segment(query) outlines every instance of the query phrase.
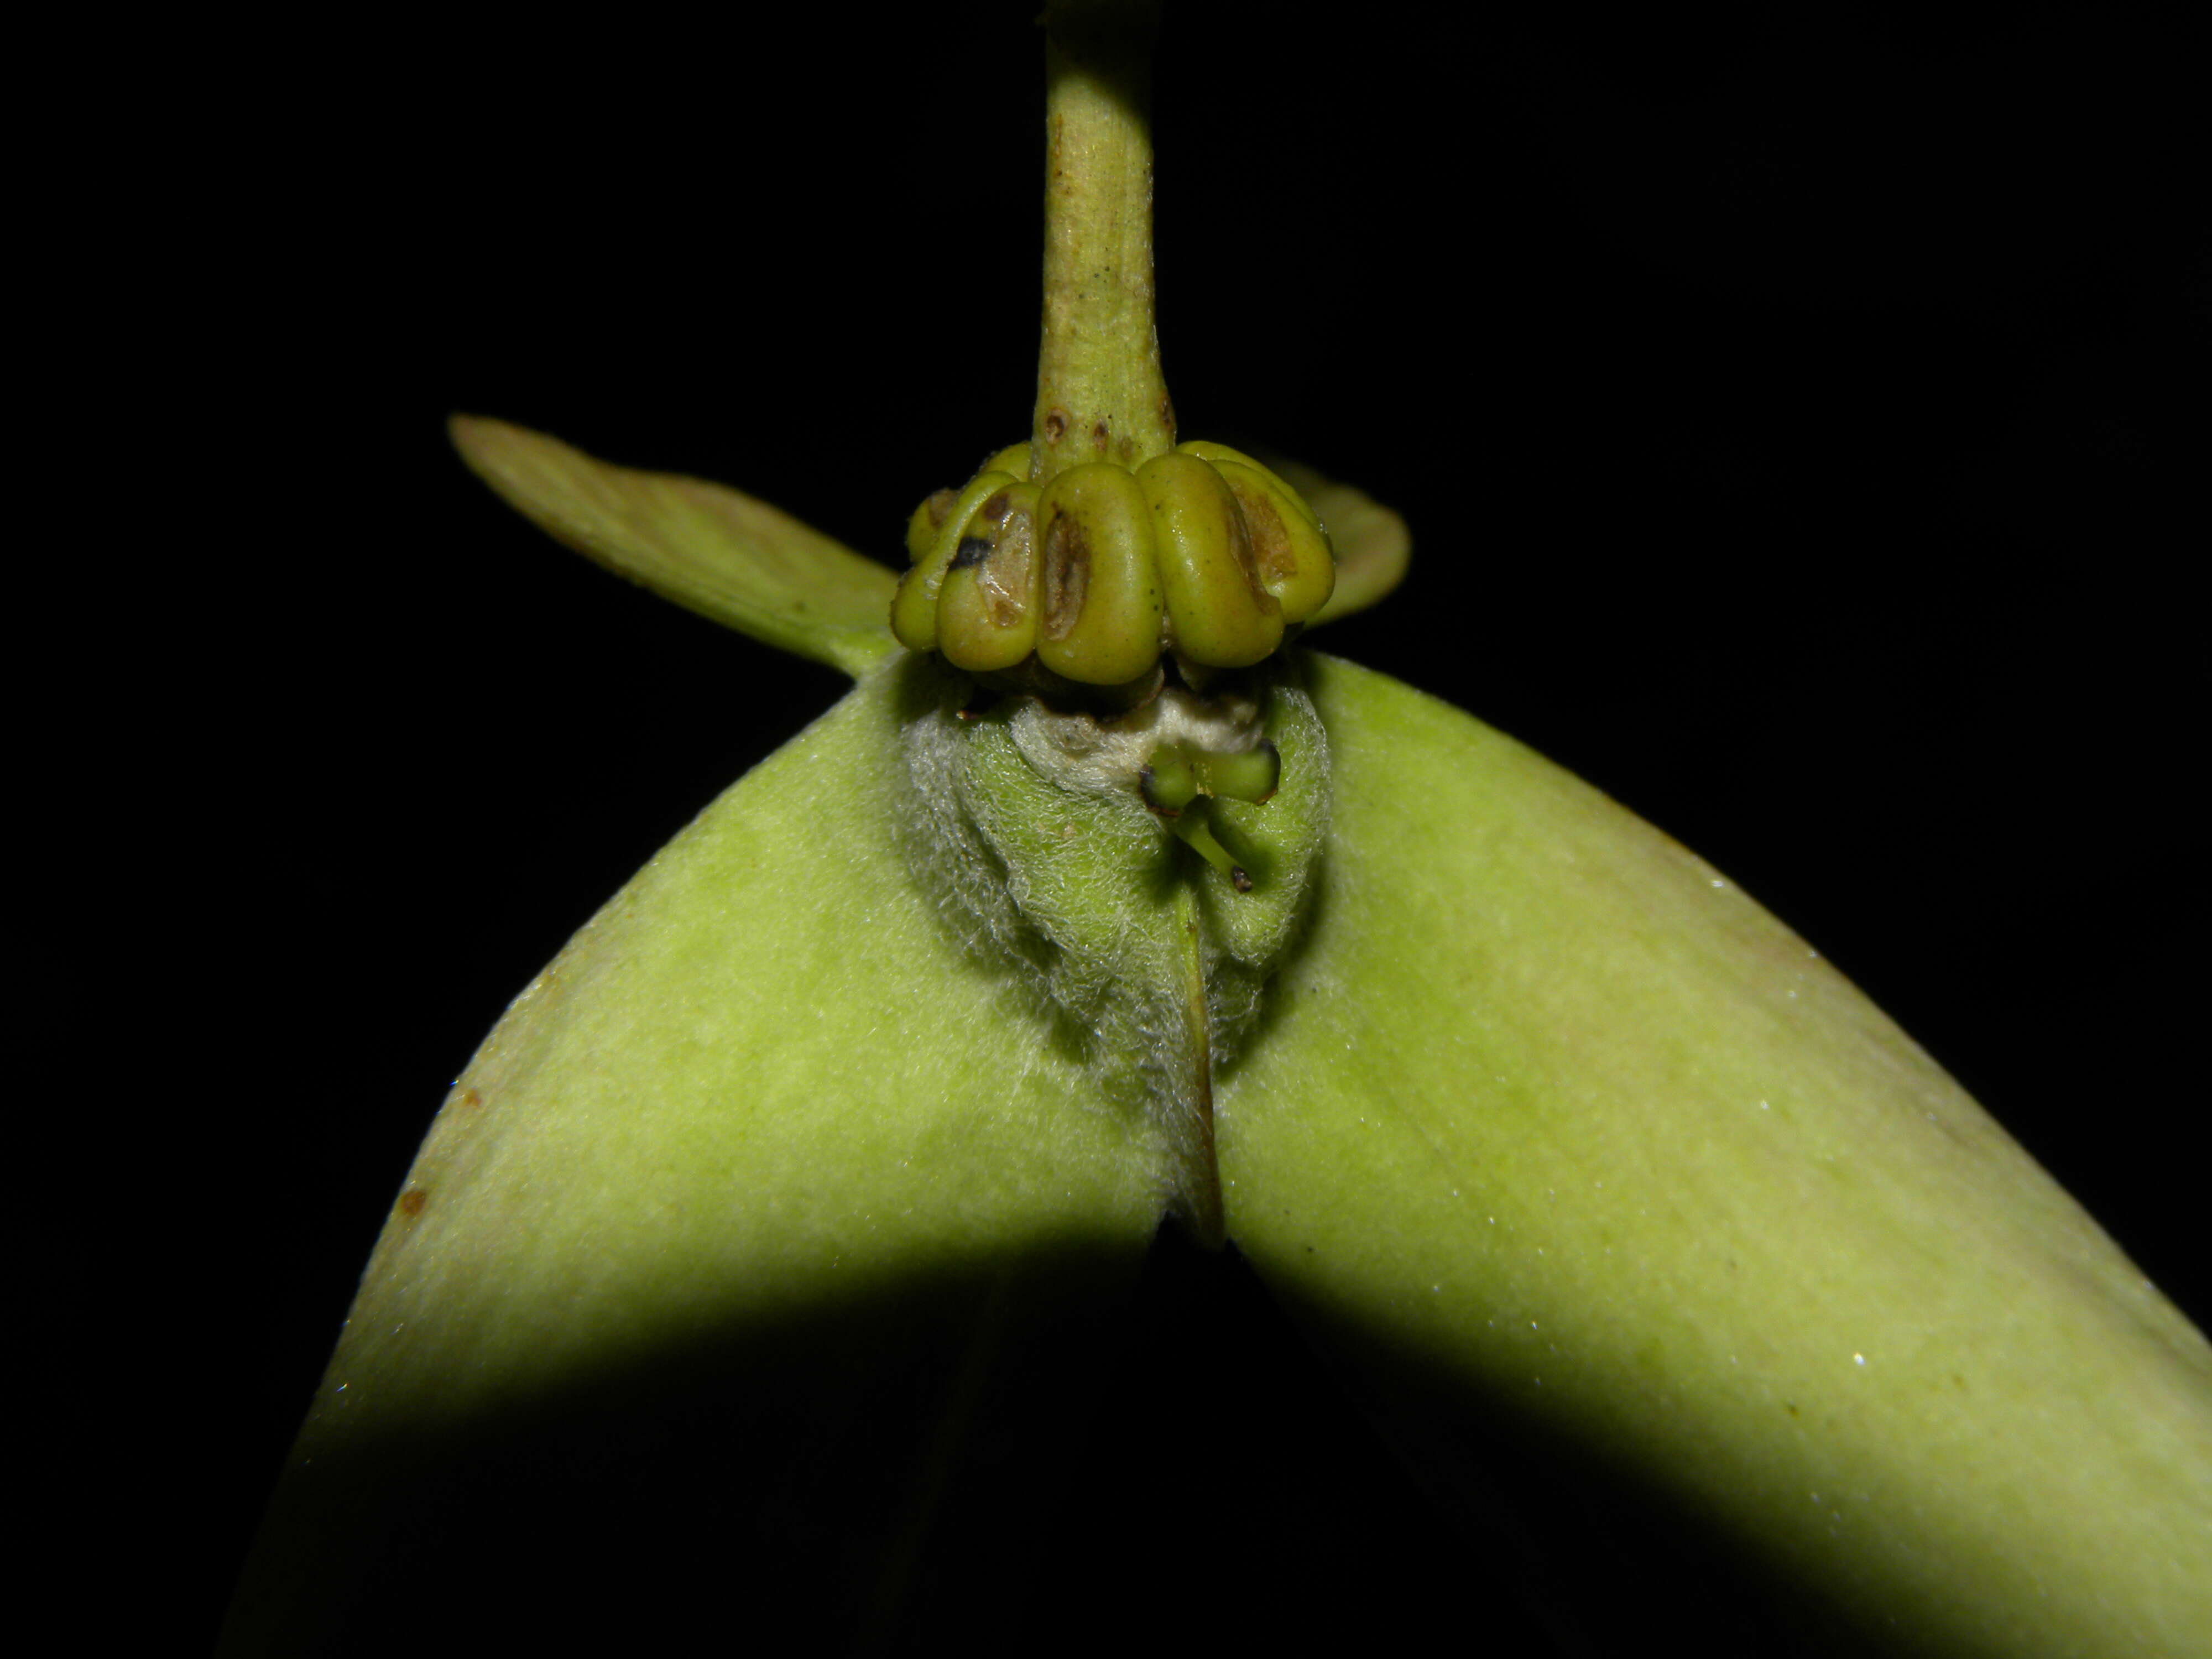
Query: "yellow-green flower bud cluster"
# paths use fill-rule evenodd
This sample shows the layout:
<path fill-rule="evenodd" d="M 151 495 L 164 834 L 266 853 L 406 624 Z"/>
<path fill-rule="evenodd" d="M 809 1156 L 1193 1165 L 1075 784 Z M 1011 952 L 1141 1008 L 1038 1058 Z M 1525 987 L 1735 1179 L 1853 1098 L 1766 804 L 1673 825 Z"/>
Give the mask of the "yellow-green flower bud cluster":
<path fill-rule="evenodd" d="M 1026 482 L 1030 447 L 1020 444 L 994 454 L 962 491 L 939 491 L 915 511 L 906 538 L 911 562 L 892 604 L 891 629 L 909 650 L 939 652 L 955 667 L 978 673 L 1012 669 L 1032 657 L 1054 676 L 1088 685 L 1123 686 L 1151 672 L 1165 650 L 1203 668 L 1244 667 L 1262 660 L 1326 603 L 1334 587 L 1335 563 L 1326 531 L 1297 492 L 1257 461 L 1223 445 L 1192 441 L 1131 470 L 1109 460 L 1079 465 L 1040 484 Z"/>

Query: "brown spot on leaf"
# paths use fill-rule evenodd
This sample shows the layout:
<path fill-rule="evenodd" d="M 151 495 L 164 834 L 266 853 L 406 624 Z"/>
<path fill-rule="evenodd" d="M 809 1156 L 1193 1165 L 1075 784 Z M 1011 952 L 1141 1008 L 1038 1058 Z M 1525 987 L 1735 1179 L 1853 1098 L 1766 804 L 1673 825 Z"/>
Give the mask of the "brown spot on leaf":
<path fill-rule="evenodd" d="M 400 1213 L 411 1218 L 420 1215 L 426 1206 L 428 1195 L 427 1190 L 418 1187 L 410 1187 L 403 1192 L 397 1202 L 397 1207 Z"/>
<path fill-rule="evenodd" d="M 926 504 L 930 525 L 933 529 L 940 528 L 958 499 L 957 492 L 949 488 L 936 490 L 929 496 Z"/>
<path fill-rule="evenodd" d="M 1065 410 L 1055 408 L 1048 412 L 1042 424 L 1047 442 L 1056 443 L 1065 435 L 1069 425 L 1069 416 Z"/>
<path fill-rule="evenodd" d="M 1009 506 L 1009 493 L 1002 489 L 990 496 L 980 507 L 979 512 L 985 520 L 995 523 L 1003 518 Z"/>
<path fill-rule="evenodd" d="M 457 1103 L 466 1108 L 482 1107 L 483 1101 L 481 1093 L 472 1086 L 462 1090 L 457 1098 Z"/>
<path fill-rule="evenodd" d="M 1087 592 L 1089 548 L 1080 525 L 1066 513 L 1056 513 L 1048 524 L 1042 540 L 1042 613 L 1040 620 L 1042 637 L 1054 642 L 1066 639 L 1080 617 Z"/>
<path fill-rule="evenodd" d="M 1109 437 L 1109 423 L 1103 417 L 1094 422 L 1091 433 L 1091 446 L 1095 452 L 1103 454 L 1107 451 Z"/>

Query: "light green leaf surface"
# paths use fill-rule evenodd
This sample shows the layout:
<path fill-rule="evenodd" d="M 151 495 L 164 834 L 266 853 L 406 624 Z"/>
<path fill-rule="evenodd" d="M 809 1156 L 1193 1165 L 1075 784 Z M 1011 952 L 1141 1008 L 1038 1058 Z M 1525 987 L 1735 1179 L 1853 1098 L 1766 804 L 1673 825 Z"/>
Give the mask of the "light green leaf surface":
<path fill-rule="evenodd" d="M 675 1322 L 771 1315 L 872 1274 L 896 1276 L 1069 1232 L 1143 1245 L 1160 1213 L 1150 1153 L 1121 1116 L 1084 1106 L 1079 1071 L 1032 1039 L 1038 1027 L 1006 987 L 963 956 L 918 897 L 899 852 L 898 802 L 887 773 L 897 686 L 873 678 L 717 801 L 640 872 L 519 998 L 454 1086 L 371 1262 L 359 1311 L 333 1374 L 364 1398 L 404 1394 L 426 1369 L 435 1374 L 438 1410 L 462 1408 L 582 1355 L 605 1364 Z M 435 1320 L 439 1352 L 413 1327 Z"/>
<path fill-rule="evenodd" d="M 921 900 L 902 857 L 896 726 L 902 676 L 876 675 L 705 811 L 611 901 L 514 1005 L 453 1088 L 394 1207 L 250 1569 L 226 1652 L 303 1654 L 355 1619 L 356 1578 L 441 1508 L 441 1481 L 505 1425 L 562 1414 L 576 1397 L 654 1390 L 659 1373 L 714 1372 L 716 1422 L 763 1410 L 748 1390 L 781 1395 L 757 1437 L 814 1440 L 780 1472 L 854 1540 L 905 1525 L 835 1491 L 836 1449 L 881 1413 L 855 1379 L 901 1349 L 975 1340 L 1018 1346 L 1020 1309 L 1044 1321 L 1134 1274 L 1162 1211 L 1166 1177 L 1142 1124 L 1088 1097 L 1080 1064 L 1053 1045 L 1012 987 L 974 965 Z M 873 1460 L 895 1473 L 915 1446 Z"/>
<path fill-rule="evenodd" d="M 1220 1151 L 1231 1235 L 1268 1282 L 1395 1413 L 1419 1455 L 1447 1462 L 1471 1413 L 1499 1409 L 1708 1516 L 1727 1534 L 1911 1650 L 2014 1656 L 2203 1656 L 2212 1640 L 2212 1351 L 2086 1216 L 1926 1055 L 1804 945 L 1710 867 L 1573 778 L 1456 711 L 1352 665 L 1318 659 L 1312 685 L 1338 758 L 1336 825 L 1311 943 L 1277 986 L 1279 1028 L 1220 1090 Z"/>
<path fill-rule="evenodd" d="M 2197 1655 L 2212 1617 L 2212 1354 L 2084 1214 L 1881 1013 L 1722 877 L 1590 789 L 1462 714 L 1376 674 L 1316 657 L 1310 684 L 1336 756 L 1335 815 L 1310 931 L 1217 1097 L 1229 1235 L 1438 1480 L 1455 1477 L 1474 1424 L 1517 1423 L 1710 1522 L 1794 1585 L 1912 1651 L 2008 1656 Z M 892 1605 L 961 1420 L 998 1422 L 1022 1400 L 976 1382 L 915 1396 L 900 1355 L 965 1346 L 959 1376 L 985 1379 L 1067 1307 L 1110 1295 L 1139 1262 L 1171 1178 L 1143 1116 L 1112 1104 L 1010 979 L 979 966 L 951 939 L 910 870 L 896 721 L 920 675 L 878 674 L 714 805 L 619 895 L 514 1007 L 455 1088 L 395 1209 L 248 1576 L 226 1653 L 304 1653 L 363 1605 L 392 1605 L 387 1558 L 422 1532 L 410 1593 L 441 1608 L 468 1552 L 434 1528 L 451 1470 L 483 1465 L 502 1487 L 543 1467 L 623 1468 L 627 1451 L 513 1430 L 706 1374 L 709 1416 L 767 1460 L 724 1474 L 748 1583 L 775 1583 L 748 1528 L 805 1494 L 817 1510 L 805 1560 L 833 1559 L 841 1611 Z M 541 1598 L 592 1563 L 549 1522 Z M 884 1426 L 886 1398 L 919 1412 L 908 1437 Z"/>
<path fill-rule="evenodd" d="M 860 675 L 897 651 L 887 625 L 896 574 L 771 506 L 722 485 L 680 476 L 638 471 L 607 464 L 542 434 L 482 417 L 456 416 L 449 424 L 453 441 L 469 465 L 514 507 L 563 544 L 678 605 L 777 647 Z"/>
<path fill-rule="evenodd" d="M 1402 581 L 1410 561 L 1411 533 L 1402 516 L 1353 486 L 1337 482 L 1302 464 L 1276 460 L 1273 469 L 1299 493 L 1328 529 L 1337 561 L 1336 585 L 1328 602 L 1309 620 L 1308 628 L 1316 627 L 1369 608 L 1388 596 Z"/>

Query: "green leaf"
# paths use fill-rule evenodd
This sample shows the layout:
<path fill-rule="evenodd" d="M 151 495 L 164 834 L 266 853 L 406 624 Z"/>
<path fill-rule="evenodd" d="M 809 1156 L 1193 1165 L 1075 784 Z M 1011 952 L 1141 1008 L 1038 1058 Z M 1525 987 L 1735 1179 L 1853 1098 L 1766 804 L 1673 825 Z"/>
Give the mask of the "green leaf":
<path fill-rule="evenodd" d="M 912 1444 L 834 1474 L 844 1443 L 872 1448 L 884 1394 L 908 1404 L 908 1355 L 954 1344 L 1013 1348 L 1133 1276 L 1160 1215 L 1169 1178 L 1143 1123 L 1087 1101 L 1083 1064 L 1052 1044 L 1021 992 L 975 963 L 921 898 L 903 858 L 896 750 L 902 676 L 878 675 L 720 799 L 619 893 L 512 1006 L 453 1089 L 393 1209 L 248 1571 L 225 1651 L 296 1655 L 359 1626 L 363 1596 L 426 1602 L 451 1545 L 404 1569 L 392 1565 L 465 1488 L 559 1461 L 623 1463 L 624 1445 L 575 1451 L 570 1425 L 668 1417 L 667 1389 L 683 1389 L 682 1411 L 744 1428 L 741 1507 L 780 1539 L 795 1524 L 772 1513 L 779 1485 L 851 1554 L 872 1534 L 883 1544 L 833 1594 L 863 1603 L 908 1548 L 899 1534 L 929 1502 L 904 1472 Z M 609 1522 L 597 1512 L 548 1530 L 557 1553 Z M 957 1362 L 950 1392 L 974 1395 Z M 477 1584 L 475 1600 L 523 1590 Z M 921 1431 L 944 1413 L 921 1401 Z"/>
<path fill-rule="evenodd" d="M 1347 663 L 1316 659 L 1311 683 L 1337 757 L 1335 829 L 1310 943 L 1275 987 L 1277 1030 L 1218 1091 L 1220 1154 L 1231 1236 L 1274 1289 L 1393 1411 L 1418 1456 L 1447 1468 L 1468 1421 L 1498 1411 L 1711 1523 L 1880 1637 L 1926 1651 L 2016 1655 L 2199 1655 L 2212 1620 L 2212 1352 L 2075 1203 L 1915 1045 L 1803 944 L 1712 869 L 1577 781 L 1455 710 Z"/>
<path fill-rule="evenodd" d="M 2182 1654 L 2212 1620 L 2212 1353 L 2067 1197 L 1876 1010 L 1721 876 L 1572 778 L 1461 714 L 1378 675 L 1316 657 L 1310 685 L 1334 751 L 1335 807 L 1310 926 L 1216 1093 L 1229 1235 L 1437 1480 L 1460 1480 L 1472 1425 L 1504 1421 L 1709 1524 L 1871 1638 L 1943 1654 Z M 931 682 L 919 669 L 872 676 L 660 854 L 517 1002 L 455 1088 L 394 1211 L 249 1573 L 226 1652 L 299 1654 L 335 1632 L 400 1638 L 411 1610 L 476 1606 L 495 1637 L 501 1607 L 560 1607 L 563 1583 L 608 1571 L 607 1535 L 648 1525 L 623 1483 L 670 1438 L 730 1494 L 719 1549 L 741 1562 L 749 1607 L 781 1585 L 868 1628 L 904 1594 L 965 1431 L 1066 1401 L 1006 1376 L 1067 1317 L 1127 1283 L 1176 1176 L 1154 1124 L 1113 1100 L 1012 974 L 984 967 L 946 925 L 902 840 L 918 832 L 899 739 Z M 471 1495 L 524 1491 L 547 1510 L 527 1583 L 470 1581 Z M 653 1583 L 650 1624 L 680 1587 L 709 1596 L 724 1580 L 690 1567 Z M 969 1504 L 957 1528 L 1022 1527 L 1020 1502 Z"/>
<path fill-rule="evenodd" d="M 1272 460 L 1273 470 L 1301 495 L 1328 529 L 1337 559 L 1336 586 L 1328 602 L 1307 623 L 1310 629 L 1368 608 L 1387 597 L 1403 580 L 1410 561 L 1411 534 L 1403 517 L 1352 485 L 1339 483 L 1300 463 Z"/>
<path fill-rule="evenodd" d="M 860 676 L 897 651 L 887 622 L 895 574 L 767 504 L 722 485 L 678 476 L 637 471 L 602 462 L 549 436 L 486 418 L 456 415 L 449 425 L 453 441 L 470 466 L 508 502 L 564 544 L 686 608 L 775 647 Z"/>

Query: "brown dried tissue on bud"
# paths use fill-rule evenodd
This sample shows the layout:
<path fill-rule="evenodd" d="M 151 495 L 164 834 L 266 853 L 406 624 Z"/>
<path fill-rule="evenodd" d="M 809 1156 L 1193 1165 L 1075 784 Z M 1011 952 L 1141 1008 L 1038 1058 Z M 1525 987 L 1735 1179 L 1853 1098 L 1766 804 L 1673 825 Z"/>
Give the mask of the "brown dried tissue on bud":
<path fill-rule="evenodd" d="M 1245 580 L 1257 608 L 1263 616 L 1278 613 L 1280 605 L 1267 589 L 1260 574 L 1254 541 L 1246 516 L 1231 494 L 1228 521 L 1230 532 L 1229 542 L 1231 556 Z"/>
<path fill-rule="evenodd" d="M 1028 605 L 1036 539 L 1033 516 L 1026 510 L 1018 507 L 1004 512 L 996 545 L 977 574 L 977 585 L 987 603 L 988 618 L 994 627 L 1009 628 L 1021 622 Z"/>
<path fill-rule="evenodd" d="M 1297 566 L 1287 529 L 1272 501 L 1261 495 L 1249 495 L 1241 491 L 1237 494 L 1248 531 L 1254 560 L 1264 576 L 1281 583 L 1297 575 Z"/>
<path fill-rule="evenodd" d="M 1048 522 L 1043 537 L 1042 605 L 1040 631 L 1045 639 L 1056 642 L 1066 639 L 1080 618 L 1086 595 L 1090 553 L 1086 538 L 1080 525 L 1068 514 L 1057 512 Z"/>

